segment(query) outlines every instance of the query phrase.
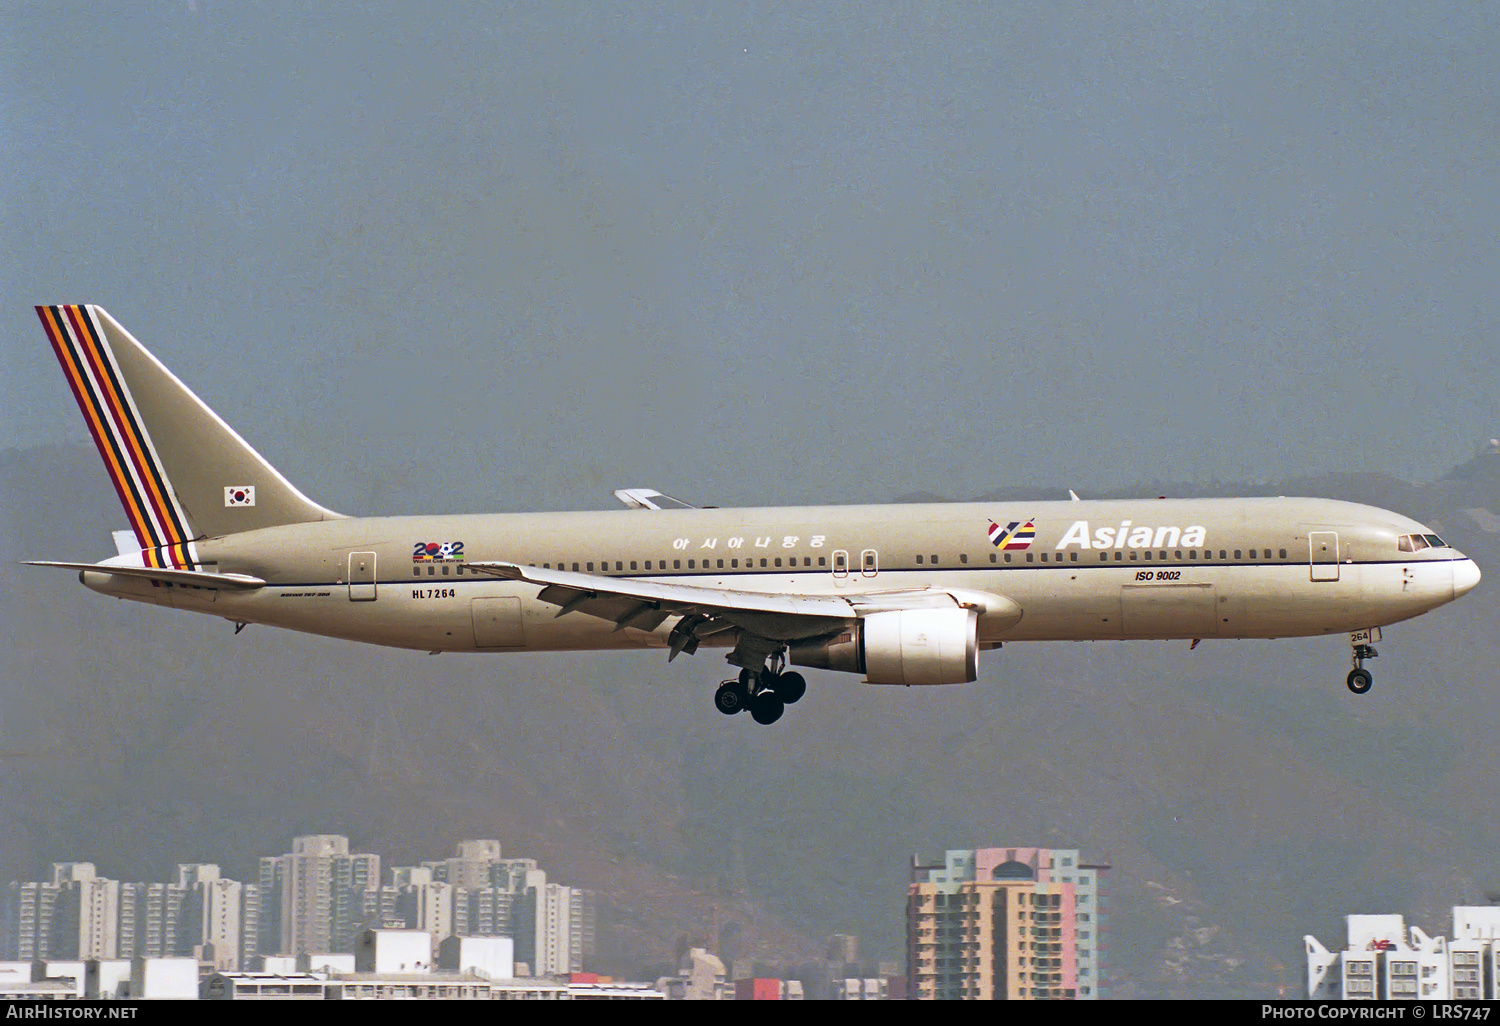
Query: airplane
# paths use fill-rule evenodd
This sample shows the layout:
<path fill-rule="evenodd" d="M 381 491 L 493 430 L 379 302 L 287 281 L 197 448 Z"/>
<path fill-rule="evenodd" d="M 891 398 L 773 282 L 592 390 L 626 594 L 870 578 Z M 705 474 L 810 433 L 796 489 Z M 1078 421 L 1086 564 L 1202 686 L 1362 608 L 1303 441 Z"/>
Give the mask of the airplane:
<path fill-rule="evenodd" d="M 979 652 L 1026 640 L 1182 639 L 1263 638 L 1348 634 L 1351 647 L 1350 691 L 1365 694 L 1374 680 L 1366 666 L 1383 626 L 1418 616 L 1470 592 L 1482 576 L 1476 564 L 1410 517 L 1365 505 L 1318 498 L 1086 500 L 757 508 L 698 508 L 645 487 L 616 492 L 626 508 L 610 511 L 352 518 L 319 506 L 291 484 L 103 309 L 89 304 L 36 307 L 132 527 L 115 535 L 117 555 L 98 563 L 31 561 L 77 571 L 82 584 L 105 595 L 223 617 L 240 630 L 253 623 L 431 653 L 664 648 L 669 658 L 718 647 L 739 673 L 718 685 L 713 699 L 718 710 L 771 724 L 806 693 L 806 678 L 790 666 L 863 674 L 867 683 L 901 686 L 975 682 Z"/>

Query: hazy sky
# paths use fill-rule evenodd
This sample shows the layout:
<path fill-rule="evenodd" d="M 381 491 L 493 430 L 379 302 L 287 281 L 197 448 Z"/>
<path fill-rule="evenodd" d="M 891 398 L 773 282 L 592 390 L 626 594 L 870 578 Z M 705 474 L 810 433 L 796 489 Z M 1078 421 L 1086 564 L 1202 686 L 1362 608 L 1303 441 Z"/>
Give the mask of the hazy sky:
<path fill-rule="evenodd" d="M 37 302 L 100 302 L 312 497 L 348 513 L 611 506 L 610 489 L 645 484 L 706 503 L 877 501 L 921 488 L 957 497 L 1028 483 L 1100 488 L 1151 479 L 1266 478 L 1349 467 L 1426 481 L 1500 431 L 1495 298 L 1500 279 L 1500 8 L 1490 4 L 903 4 L 245 5 L 200 3 L 6 4 L 0 12 L 0 329 L 11 388 L 0 412 L 0 447 L 87 438 L 30 306 Z"/>

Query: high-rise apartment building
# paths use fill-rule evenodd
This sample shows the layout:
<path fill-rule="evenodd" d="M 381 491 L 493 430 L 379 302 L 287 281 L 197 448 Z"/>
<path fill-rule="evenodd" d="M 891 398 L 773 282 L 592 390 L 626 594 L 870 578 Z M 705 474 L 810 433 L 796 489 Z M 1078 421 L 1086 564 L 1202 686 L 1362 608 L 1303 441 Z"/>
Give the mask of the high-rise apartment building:
<path fill-rule="evenodd" d="M 907 903 L 908 995 L 920 999 L 1098 999 L 1100 976 L 1100 875 L 1108 866 L 1084 863 L 1076 849 L 985 848 L 947 851 L 944 863 L 927 865 L 913 857 Z"/>
<path fill-rule="evenodd" d="M 60 890 L 56 883 L 32 881 L 27 882 L 13 881 L 8 886 L 4 896 L 4 904 L 0 911 L 0 960 L 41 960 L 53 957 L 51 950 L 52 922 Z"/>
<path fill-rule="evenodd" d="M 53 884 L 58 888 L 51 918 L 47 957 L 63 959 L 109 959 L 118 957 L 119 943 L 120 885 L 118 881 L 97 877 L 93 863 L 58 863 L 53 865 Z"/>
<path fill-rule="evenodd" d="M 258 886 L 223 878 L 216 864 L 178 864 L 176 885 L 183 895 L 179 923 L 178 955 L 199 957 L 222 972 L 249 966 L 258 953 L 260 892 Z"/>
<path fill-rule="evenodd" d="M 1331 951 L 1310 934 L 1304 937 L 1307 966 L 1307 997 L 1326 1000 L 1408 1000 L 1495 999 L 1500 992 L 1500 908 L 1489 906 L 1457 906 L 1453 908 L 1453 939 L 1430 936 L 1416 926 L 1407 927 L 1401 914 L 1358 914 L 1346 916 L 1346 943 L 1343 950 Z"/>
<path fill-rule="evenodd" d="M 596 919 L 594 893 L 549 882 L 534 859 L 502 859 L 499 840 L 468 840 L 458 843 L 454 858 L 422 864 L 432 872 L 434 882 L 454 885 L 454 933 L 473 936 L 500 935 L 514 937 L 515 960 L 526 964 L 534 975 L 563 974 L 580 971 L 595 953 Z"/>
<path fill-rule="evenodd" d="M 337 835 L 311 835 L 294 838 L 292 853 L 260 859 L 260 951 L 292 955 L 304 953 L 353 952 L 356 937 L 363 928 L 361 893 L 364 889 L 378 887 L 380 879 L 379 856 L 372 854 L 350 854 L 348 838 Z"/>

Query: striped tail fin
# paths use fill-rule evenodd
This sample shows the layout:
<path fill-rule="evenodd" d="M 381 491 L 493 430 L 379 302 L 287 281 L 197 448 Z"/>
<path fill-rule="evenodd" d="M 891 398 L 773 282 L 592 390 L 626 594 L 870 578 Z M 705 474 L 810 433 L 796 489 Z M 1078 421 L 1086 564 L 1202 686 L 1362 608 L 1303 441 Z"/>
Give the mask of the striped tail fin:
<path fill-rule="evenodd" d="M 339 518 L 305 497 L 99 306 L 37 306 L 36 309 L 131 523 L 147 567 L 190 569 L 198 564 L 196 540 L 287 524 Z"/>

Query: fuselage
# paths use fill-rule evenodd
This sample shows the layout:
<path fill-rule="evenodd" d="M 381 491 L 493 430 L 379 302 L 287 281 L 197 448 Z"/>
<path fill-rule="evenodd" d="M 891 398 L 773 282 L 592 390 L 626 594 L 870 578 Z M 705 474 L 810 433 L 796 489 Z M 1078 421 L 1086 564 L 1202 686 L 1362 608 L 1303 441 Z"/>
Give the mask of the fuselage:
<path fill-rule="evenodd" d="M 1471 561 L 1447 545 L 1412 546 L 1402 538 L 1436 538 L 1424 525 L 1393 512 L 1347 502 L 1305 498 L 1241 498 L 618 511 L 338 519 L 274 527 L 197 541 L 204 567 L 264 579 L 266 587 L 243 592 L 176 586 L 88 571 L 81 576 L 90 587 L 111 595 L 338 638 L 430 651 L 574 650 L 664 646 L 675 619 L 644 631 L 588 615 L 558 616 L 558 605 L 538 600 L 539 587 L 475 572 L 472 564 L 493 561 L 748 592 L 851 596 L 950 590 L 1003 597 L 978 617 L 980 647 L 1021 640 L 1282 637 L 1339 633 L 1406 620 L 1452 600 L 1474 586 L 1480 574 Z"/>

